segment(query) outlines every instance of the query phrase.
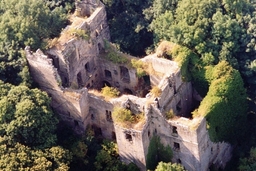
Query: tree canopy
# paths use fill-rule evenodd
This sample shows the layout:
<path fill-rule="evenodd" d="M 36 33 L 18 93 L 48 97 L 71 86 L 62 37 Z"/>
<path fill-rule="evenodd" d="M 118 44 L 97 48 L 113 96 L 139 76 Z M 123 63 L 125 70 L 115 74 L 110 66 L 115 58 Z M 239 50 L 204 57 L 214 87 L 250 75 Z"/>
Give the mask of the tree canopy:
<path fill-rule="evenodd" d="M 15 171 L 26 170 L 57 170 L 68 171 L 69 169 L 69 164 L 72 158 L 70 152 L 66 150 L 59 146 L 49 148 L 41 150 L 35 150 L 30 148 L 30 147 L 17 143 L 14 146 L 6 145 L 7 143 L 2 140 L 4 139 L 0 138 L 0 169 L 3 170 L 11 170 Z"/>
<path fill-rule="evenodd" d="M 67 14 L 68 10 L 71 10 L 71 5 L 70 1 L 65 2 L 59 1 L 58 2 L 49 0 L 30 0 L 26 1 L 12 0 L 2 0 L 0 3 L 0 72 L 0 80 L 11 83 L 17 85 L 23 82 L 30 83 L 29 80 L 28 68 L 27 68 L 23 50 L 27 46 L 31 46 L 31 48 L 35 50 L 38 48 L 44 48 L 46 44 L 46 40 L 54 37 L 58 35 L 60 31 L 67 23 Z"/>
<path fill-rule="evenodd" d="M 144 18 L 143 9 L 148 8 L 152 1 L 146 0 L 103 0 L 103 3 L 106 5 L 108 22 L 109 23 L 110 31 L 112 42 L 117 44 L 120 48 L 120 50 L 124 51 L 136 56 L 140 56 L 145 54 L 145 49 L 153 43 L 152 38 L 152 33 L 148 32 L 147 28 L 148 22 Z"/>
<path fill-rule="evenodd" d="M 154 170 L 158 164 L 158 162 L 170 162 L 172 158 L 173 154 L 171 147 L 168 145 L 169 146 L 164 146 L 161 142 L 160 138 L 157 136 L 153 136 L 150 141 L 149 147 L 148 148 L 148 152 L 146 160 L 146 168 L 152 170 Z"/>
<path fill-rule="evenodd" d="M 41 91 L 37 89 L 30 89 L 25 86 L 13 86 L 6 83 L 0 82 L 0 96 L 0 133 L 0 137 L 7 137 L 11 141 L 16 142 L 33 147 L 49 147 L 56 143 L 56 138 L 55 133 L 56 125 L 58 122 L 57 118 L 54 116 L 49 104 L 50 104 L 50 100 L 46 93 Z"/>

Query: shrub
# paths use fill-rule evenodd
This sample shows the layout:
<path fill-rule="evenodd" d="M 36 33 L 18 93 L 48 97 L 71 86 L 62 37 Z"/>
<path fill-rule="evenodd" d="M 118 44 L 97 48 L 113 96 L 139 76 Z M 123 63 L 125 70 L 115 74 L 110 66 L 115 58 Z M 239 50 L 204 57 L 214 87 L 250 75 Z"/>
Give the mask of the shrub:
<path fill-rule="evenodd" d="M 101 93 L 106 97 L 112 98 L 117 97 L 118 97 L 120 93 L 116 88 L 112 87 L 104 86 L 106 87 L 102 88 Z"/>
<path fill-rule="evenodd" d="M 78 38 L 83 38 L 81 39 L 88 40 L 89 39 L 89 35 L 85 30 L 72 28 L 70 29 L 66 32 L 70 35 L 74 36 Z"/>
<path fill-rule="evenodd" d="M 119 107 L 115 107 L 112 114 L 113 116 L 114 121 L 120 123 L 130 122 L 131 124 L 134 120 L 134 116 L 133 118 L 132 113 L 130 110 L 123 108 Z"/>
<path fill-rule="evenodd" d="M 166 112 L 166 118 L 169 119 L 173 118 L 175 115 L 172 109 Z"/>
<path fill-rule="evenodd" d="M 124 56 L 117 52 L 116 47 L 114 47 L 114 45 L 109 43 L 108 41 L 104 40 L 104 47 L 105 49 L 107 54 L 104 57 L 108 60 L 116 64 L 126 64 L 128 61 L 128 59 Z"/>
<path fill-rule="evenodd" d="M 136 114 L 131 114 L 133 113 L 129 110 L 124 108 L 119 107 L 115 107 L 113 111 L 112 115 L 114 122 L 119 123 L 121 126 L 126 127 L 131 127 L 133 123 L 134 124 L 145 120 L 144 113 Z"/>
<path fill-rule="evenodd" d="M 145 70 L 146 66 L 145 67 L 145 63 L 142 62 L 142 61 L 134 59 L 131 60 L 132 67 L 136 69 L 136 74 L 138 78 L 140 78 L 148 74 L 147 73 Z"/>
<path fill-rule="evenodd" d="M 121 56 L 116 52 L 113 50 L 112 50 L 108 52 L 106 56 L 108 60 L 109 60 L 114 63 L 119 64 L 123 64 L 127 63 L 128 60 L 125 58 Z"/>
<path fill-rule="evenodd" d="M 161 95 L 162 91 L 159 87 L 155 86 L 150 90 L 150 93 L 152 93 L 154 97 L 159 97 Z"/>

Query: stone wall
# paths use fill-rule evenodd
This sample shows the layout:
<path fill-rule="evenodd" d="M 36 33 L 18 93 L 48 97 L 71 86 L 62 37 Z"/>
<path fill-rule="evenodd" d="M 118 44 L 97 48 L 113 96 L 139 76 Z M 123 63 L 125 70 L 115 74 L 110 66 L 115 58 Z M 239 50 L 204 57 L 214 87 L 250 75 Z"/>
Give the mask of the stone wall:
<path fill-rule="evenodd" d="M 125 65 L 118 65 L 99 57 L 100 54 L 104 47 L 104 40 L 110 40 L 105 8 L 102 3 L 96 0 L 86 0 L 76 3 L 79 14 L 75 19 L 73 23 L 64 30 L 72 28 L 86 30 L 90 37 L 88 40 L 67 36 L 64 31 L 59 39 L 58 44 L 48 50 L 45 55 L 39 50 L 33 54 L 27 46 L 26 51 L 26 55 L 33 80 L 39 85 L 41 89 L 47 92 L 52 98 L 51 104 L 54 110 L 79 133 L 83 133 L 88 126 L 92 127 L 97 135 L 117 141 L 120 157 L 126 163 L 133 162 L 139 166 L 142 170 L 146 170 L 146 157 L 148 152 L 148 148 L 151 138 L 155 135 L 159 136 L 163 145 L 168 145 L 172 148 L 174 153 L 173 162 L 178 162 L 184 165 L 187 170 L 204 171 L 208 170 L 209 166 L 213 164 L 220 167 L 224 167 L 226 163 L 230 158 L 232 149 L 230 145 L 225 143 L 215 143 L 211 142 L 206 128 L 206 121 L 202 118 L 189 119 L 191 110 L 193 90 L 191 83 L 182 81 L 180 70 L 177 63 L 166 59 L 157 58 L 156 54 L 150 55 L 141 59 L 152 67 L 152 72 L 149 76 L 142 78 L 137 78 L 135 69 Z M 144 113 L 146 121 L 144 124 L 136 124 L 129 128 L 123 128 L 118 123 L 114 123 L 111 115 L 115 106 L 128 107 L 135 114 Z M 107 100 L 99 96 L 92 93 L 87 90 L 93 88 L 100 89 L 106 84 L 117 88 L 123 93 L 120 97 Z M 162 91 L 161 96 L 153 98 L 151 93 L 146 95 L 148 87 L 158 86 Z M 168 121 L 166 118 L 166 112 L 171 110 L 177 115 Z M 148 79 L 151 85 L 147 85 L 145 79 Z"/>

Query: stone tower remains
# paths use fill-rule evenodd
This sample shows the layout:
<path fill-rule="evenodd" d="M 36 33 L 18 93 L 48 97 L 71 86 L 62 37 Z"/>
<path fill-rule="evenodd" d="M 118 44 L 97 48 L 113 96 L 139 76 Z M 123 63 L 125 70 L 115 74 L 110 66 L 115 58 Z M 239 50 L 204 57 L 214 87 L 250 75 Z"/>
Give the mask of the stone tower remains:
<path fill-rule="evenodd" d="M 173 162 L 180 162 L 187 170 L 196 171 L 206 171 L 212 163 L 223 168 L 231 156 L 231 145 L 224 143 L 214 143 L 210 141 L 206 126 L 206 122 L 204 118 L 197 118 L 191 119 L 190 113 L 193 100 L 193 89 L 191 83 L 182 81 L 180 69 L 176 62 L 161 58 L 157 58 L 157 54 L 149 55 L 139 60 L 151 68 L 149 74 L 139 78 L 136 73 L 136 69 L 130 66 L 129 63 L 115 63 L 103 56 L 112 53 L 108 43 L 110 37 L 105 8 L 103 4 L 97 0 L 83 0 L 76 3 L 76 11 L 72 19 L 72 24 L 66 27 L 55 44 L 44 53 L 40 49 L 33 53 L 28 46 L 25 50 L 31 74 L 35 82 L 52 97 L 51 105 L 64 121 L 70 124 L 76 132 L 83 133 L 89 125 L 94 129 L 95 133 L 109 139 L 115 140 L 118 144 L 119 154 L 122 160 L 127 163 L 133 162 L 143 170 L 146 170 L 146 158 L 150 139 L 155 135 L 159 136 L 163 144 L 172 147 L 174 153 Z M 144 113 L 145 121 L 134 124 L 129 127 L 124 127 L 112 120 L 112 113 L 115 106 L 122 107 L 131 110 L 133 114 Z M 120 97 L 107 100 L 100 95 L 96 94 L 93 89 L 100 89 L 106 85 L 117 88 L 122 94 Z M 155 98 L 149 90 L 153 87 L 158 87 L 162 93 Z M 177 115 L 171 119 L 166 118 L 166 113 L 171 110 Z M 114 53 L 120 57 L 125 55 L 115 50 Z M 125 54 L 128 61 L 135 58 Z M 80 35 L 81 31 L 89 37 L 86 38 Z"/>

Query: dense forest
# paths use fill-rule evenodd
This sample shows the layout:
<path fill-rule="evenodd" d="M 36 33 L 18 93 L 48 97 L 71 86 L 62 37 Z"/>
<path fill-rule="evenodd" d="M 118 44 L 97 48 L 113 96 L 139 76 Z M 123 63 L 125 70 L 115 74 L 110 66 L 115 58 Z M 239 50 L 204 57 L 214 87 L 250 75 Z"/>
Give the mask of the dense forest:
<path fill-rule="evenodd" d="M 225 170 L 233 170 L 248 171 L 256 169 L 256 123 L 255 113 L 256 109 L 256 53 L 256 0 L 250 0 L 115 0 L 102 0 L 106 7 L 112 42 L 122 51 L 138 57 L 151 53 L 164 40 L 168 42 L 163 46 L 164 52 L 163 57 L 179 62 L 184 81 L 191 81 L 196 89 L 204 99 L 197 110 L 192 112 L 194 117 L 201 115 L 207 118 L 209 132 L 211 140 L 216 142 L 223 141 L 228 142 L 234 145 L 233 157 Z M 50 40 L 59 35 L 61 31 L 69 22 L 68 17 L 74 10 L 74 0 L 0 0 L 0 122 L 0 170 L 9 170 L 114 170 L 135 171 L 139 169 L 133 164 L 126 165 L 119 160 L 116 144 L 94 135 L 90 127 L 82 137 L 74 134 L 68 127 L 60 123 L 58 116 L 50 107 L 50 97 L 44 92 L 40 91 L 30 77 L 23 50 L 28 44 L 34 51 L 38 48 L 47 49 L 47 44 Z M 185 170 L 181 165 L 170 163 L 171 150 L 163 146 L 156 136 L 151 142 L 147 161 L 149 169 L 158 171 L 163 170 Z M 175 43 L 174 48 L 170 49 L 166 48 L 171 43 Z"/>

